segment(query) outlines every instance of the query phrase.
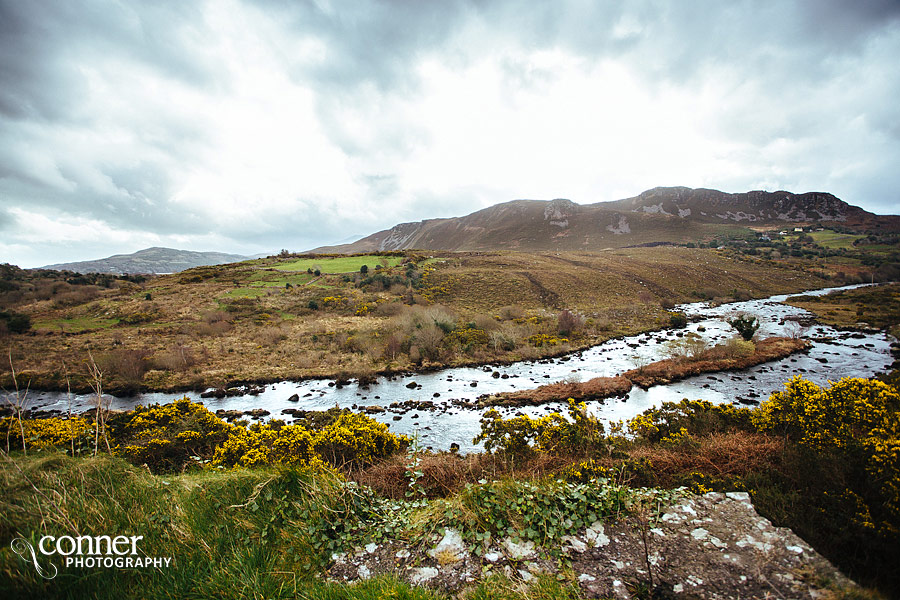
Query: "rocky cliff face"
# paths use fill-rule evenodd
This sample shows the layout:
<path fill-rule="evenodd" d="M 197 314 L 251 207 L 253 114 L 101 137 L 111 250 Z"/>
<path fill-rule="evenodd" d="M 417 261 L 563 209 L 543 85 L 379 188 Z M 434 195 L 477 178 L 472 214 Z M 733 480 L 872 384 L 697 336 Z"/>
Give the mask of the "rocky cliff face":
<path fill-rule="evenodd" d="M 815 192 L 796 194 L 785 191 L 769 192 L 757 191 L 735 194 L 724 193 L 716 190 L 673 187 L 648 190 L 636 197 L 609 203 L 625 210 L 650 214 L 658 214 L 707 222 L 792 223 L 827 222 L 834 223 L 861 223 L 875 216 L 857 207 L 852 206 L 829 193 Z"/>
<path fill-rule="evenodd" d="M 856 586 L 789 529 L 778 528 L 757 514 L 747 493 L 713 493 L 688 497 L 663 510 L 656 520 L 643 523 L 625 520 L 611 523 L 595 523 L 579 535 L 563 538 L 563 551 L 571 564 L 577 584 L 588 598 L 630 598 L 636 581 L 648 587 L 652 576 L 654 598 L 730 599 L 769 598 L 821 598 L 829 591 L 845 590 Z M 457 531 L 449 530 L 424 553 L 399 542 L 372 544 L 338 556 L 327 577 L 340 581 L 352 581 L 390 572 L 413 584 L 434 587 L 453 594 L 492 572 L 527 581 L 542 573 L 558 573 L 558 563 L 548 558 L 547 549 L 509 539 L 493 540 L 481 558 L 470 553 Z"/>

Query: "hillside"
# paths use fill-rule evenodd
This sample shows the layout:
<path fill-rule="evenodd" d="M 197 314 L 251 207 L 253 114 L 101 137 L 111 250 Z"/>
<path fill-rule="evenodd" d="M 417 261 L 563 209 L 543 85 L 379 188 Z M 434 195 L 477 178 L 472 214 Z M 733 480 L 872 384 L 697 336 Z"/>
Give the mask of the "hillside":
<path fill-rule="evenodd" d="M 10 279 L 0 297 L 0 307 L 30 320 L 31 332 L 10 337 L 14 364 L 27 371 L 33 388 L 66 389 L 64 364 L 85 359 L 91 351 L 105 372 L 105 389 L 180 389 L 245 382 L 356 374 L 535 358 L 595 344 L 610 338 L 658 328 L 670 318 L 664 307 L 698 298 L 764 296 L 821 287 L 825 280 L 811 272 L 808 262 L 778 264 L 737 259 L 715 250 L 670 247 L 624 249 L 598 253 L 461 253 L 439 252 L 347 257 L 274 257 L 233 264 L 202 267 L 141 282 L 115 281 L 109 287 L 47 280 L 32 272 Z M 576 312 L 583 325 L 560 338 L 557 316 L 565 310 Z M 87 388 L 81 368 L 71 379 L 72 387 Z M 11 385 L 7 371 L 0 366 L 0 383 Z"/>
<path fill-rule="evenodd" d="M 196 267 L 223 264 L 247 260 L 247 256 L 215 252 L 199 252 L 157 247 L 153 247 L 130 254 L 120 254 L 97 260 L 55 264 L 41 267 L 45 269 L 62 270 L 84 273 L 147 274 L 173 273 Z"/>
<path fill-rule="evenodd" d="M 397 250 L 410 248 L 471 251 L 506 249 L 525 251 L 588 251 L 662 243 L 684 243 L 710 240 L 728 231 L 754 229 L 778 229 L 808 225 L 839 226 L 857 231 L 900 231 L 900 217 L 875 215 L 826 193 L 816 192 L 798 194 L 782 191 L 774 192 L 754 191 L 732 195 L 716 190 L 673 187 L 648 190 L 635 197 L 616 201 L 582 205 L 561 198 L 549 201 L 517 200 L 498 204 L 462 217 L 429 220 L 400 224 L 352 243 L 318 248 L 313 251 L 346 253 Z"/>

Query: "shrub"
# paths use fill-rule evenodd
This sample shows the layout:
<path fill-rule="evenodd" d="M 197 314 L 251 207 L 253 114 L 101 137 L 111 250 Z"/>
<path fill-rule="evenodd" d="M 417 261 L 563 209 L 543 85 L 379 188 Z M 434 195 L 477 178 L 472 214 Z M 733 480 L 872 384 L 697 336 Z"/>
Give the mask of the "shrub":
<path fill-rule="evenodd" d="M 677 403 L 665 402 L 658 408 L 649 409 L 627 422 L 628 430 L 638 438 L 654 443 L 681 433 L 682 429 L 695 436 L 705 435 L 733 430 L 752 430 L 751 411 L 745 408 L 738 408 L 728 404 L 714 404 L 708 401 L 685 399 Z"/>
<path fill-rule="evenodd" d="M 772 394 L 769 399 L 761 404 L 753 419 L 755 425 L 762 431 L 773 431 L 796 439 L 802 444 L 818 450 L 830 447 L 845 448 L 875 443 L 874 438 L 890 439 L 900 436 L 900 394 L 897 389 L 879 381 L 855 378 L 845 378 L 825 389 L 797 375 L 785 384 L 785 391 Z"/>
<path fill-rule="evenodd" d="M 325 460 L 335 466 L 355 465 L 360 466 L 370 464 L 406 448 L 410 440 L 405 436 L 398 436 L 389 432 L 387 426 L 364 415 L 351 413 L 342 413 L 338 418 L 316 434 L 314 441 L 315 451 Z"/>
<path fill-rule="evenodd" d="M 583 322 L 583 321 L 580 317 L 568 310 L 564 310 L 557 316 L 557 330 L 560 336 L 567 336 L 579 329 Z"/>
<path fill-rule="evenodd" d="M 0 322 L 5 322 L 6 330 L 12 333 L 24 333 L 31 329 L 31 320 L 30 316 L 12 311 L 0 311 Z"/>
<path fill-rule="evenodd" d="M 509 327 L 507 323 L 499 330 L 491 331 L 489 335 L 489 343 L 494 350 L 513 351 L 519 344 L 521 339 L 521 335 L 515 326 Z"/>
<path fill-rule="evenodd" d="M 669 313 L 670 325 L 675 328 L 683 328 L 687 326 L 688 320 L 687 316 L 681 312 L 675 313 Z"/>
<path fill-rule="evenodd" d="M 721 351 L 727 358 L 740 358 L 750 356 L 755 352 L 756 348 L 755 344 L 751 341 L 736 337 L 728 339 L 724 344 L 717 345 L 715 349 Z"/>
<path fill-rule="evenodd" d="M 209 323 L 200 323 L 195 330 L 198 335 L 206 337 L 220 336 L 229 332 L 233 327 L 230 321 L 222 320 Z"/>
<path fill-rule="evenodd" d="M 148 359 L 150 351 L 143 349 L 135 349 L 117 348 L 98 357 L 97 363 L 101 370 L 106 374 L 114 377 L 122 383 L 131 384 L 138 384 L 152 365 Z"/>
<path fill-rule="evenodd" d="M 708 348 L 708 343 L 699 335 L 693 332 L 689 332 L 682 337 L 670 341 L 665 344 L 667 353 L 672 359 L 697 360 L 703 357 Z"/>
<path fill-rule="evenodd" d="M 751 340 L 760 326 L 758 319 L 754 316 L 745 314 L 741 314 L 732 318 L 727 321 L 741 336 L 745 340 Z"/>
<path fill-rule="evenodd" d="M 525 316 L 525 311 L 520 305 L 510 305 L 499 308 L 499 315 L 502 320 L 507 320 L 523 319 Z"/>
<path fill-rule="evenodd" d="M 474 347 L 487 345 L 488 341 L 488 336 L 485 330 L 468 327 L 454 330 L 444 337 L 443 342 L 448 347 L 455 347 L 464 352 L 470 352 Z"/>
<path fill-rule="evenodd" d="M 484 442 L 484 447 L 488 452 L 497 449 L 516 458 L 526 457 L 536 452 L 572 454 L 577 453 L 591 453 L 605 447 L 606 442 L 604 426 L 597 418 L 589 414 L 585 403 L 576 403 L 573 399 L 568 399 L 568 419 L 559 413 L 553 413 L 537 418 L 521 415 L 504 420 L 496 409 L 489 410 L 481 418 L 481 432 L 474 438 L 473 443 Z"/>
<path fill-rule="evenodd" d="M 35 419 L 22 419 L 21 426 L 24 431 L 25 445 L 28 450 L 60 450 L 71 454 L 73 446 L 75 455 L 93 448 L 93 421 L 80 417 L 65 418 L 55 417 Z M 0 430 L 8 434 L 8 450 L 22 447 L 22 436 L 19 427 L 19 419 L 11 417 L 5 417 L 0 420 Z"/>
<path fill-rule="evenodd" d="M 173 348 L 169 349 L 158 354 L 152 360 L 153 367 L 160 370 L 173 371 L 184 371 L 197 364 L 198 360 L 194 352 L 189 346 L 178 345 Z"/>
<path fill-rule="evenodd" d="M 237 427 L 223 443 L 216 448 L 212 461 L 213 465 L 229 467 L 241 466 L 248 467 L 271 464 L 309 464 L 315 456 L 313 437 L 309 430 L 298 424 L 285 426 L 280 422 L 271 422 L 265 425 L 254 425 L 247 429 Z"/>

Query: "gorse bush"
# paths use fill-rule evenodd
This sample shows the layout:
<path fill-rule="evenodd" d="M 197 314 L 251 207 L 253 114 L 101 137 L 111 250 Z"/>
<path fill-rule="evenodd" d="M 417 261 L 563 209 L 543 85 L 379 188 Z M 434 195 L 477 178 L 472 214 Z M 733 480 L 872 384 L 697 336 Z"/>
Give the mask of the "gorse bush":
<path fill-rule="evenodd" d="M 22 432 L 23 430 L 27 449 L 38 451 L 58 449 L 72 453 L 79 454 L 93 448 L 94 430 L 94 422 L 85 418 L 75 417 L 64 419 L 55 417 L 21 420 L 21 431 L 19 419 L 14 417 L 5 417 L 0 420 L 0 435 L 6 436 L 8 441 L 7 451 L 22 448 Z"/>
<path fill-rule="evenodd" d="M 873 436 L 884 439 L 896 436 L 900 420 L 900 394 L 897 389 L 877 380 L 854 378 L 845 378 L 827 388 L 823 388 L 797 375 L 785 384 L 785 391 L 775 393 L 753 413 L 753 422 L 760 429 L 790 436 L 806 446 L 819 450 L 831 447 L 843 448 L 871 445 L 870 440 Z"/>
<path fill-rule="evenodd" d="M 136 407 L 133 411 L 117 415 L 109 420 L 110 433 L 115 443 L 113 451 L 125 457 L 134 464 L 147 464 L 155 473 L 181 470 L 191 463 L 211 456 L 217 446 L 225 441 L 237 427 L 223 422 L 201 404 L 183 398 L 168 404 Z"/>
<path fill-rule="evenodd" d="M 734 430 L 747 430 L 751 428 L 751 409 L 739 408 L 729 404 L 714 404 L 708 401 L 684 399 L 677 403 L 665 402 L 658 408 L 649 409 L 628 421 L 627 426 L 629 432 L 639 439 L 652 443 L 656 443 L 689 433 L 695 435 L 706 435 Z"/>
<path fill-rule="evenodd" d="M 537 452 L 570 454 L 595 452 L 605 447 L 606 441 L 604 426 L 597 418 L 589 414 L 585 403 L 576 403 L 569 398 L 568 419 L 559 413 L 553 413 L 536 419 L 524 414 L 504 420 L 496 409 L 491 409 L 484 414 L 481 420 L 481 432 L 474 438 L 473 443 L 483 442 L 486 450 L 491 451 L 497 449 L 514 457 L 525 458 Z"/>
<path fill-rule="evenodd" d="M 305 418 L 301 423 L 286 425 L 280 420 L 244 427 L 224 422 L 199 403 L 184 398 L 165 405 L 139 406 L 131 411 L 109 415 L 107 429 L 112 452 L 137 465 L 145 465 L 155 473 L 176 472 L 205 466 L 226 467 L 252 467 L 266 465 L 311 465 L 328 464 L 340 467 L 361 467 L 385 458 L 404 449 L 409 443 L 408 437 L 391 434 L 386 426 L 364 415 L 343 411 L 329 411 Z M 39 451 L 55 449 L 70 453 L 80 454 L 94 448 L 94 422 L 80 417 L 68 419 L 54 417 L 43 419 L 22 419 L 26 449 Z M 11 451 L 23 446 L 18 418 L 6 417 L 0 421 L 0 431 L 8 435 Z"/>
<path fill-rule="evenodd" d="M 861 482 L 855 490 L 848 488 L 839 492 L 860 506 L 856 520 L 863 525 L 900 541 L 900 391 L 880 381 L 846 377 L 827 388 L 822 388 L 798 376 L 787 382 L 785 391 L 775 393 L 754 412 L 753 421 L 761 431 L 772 431 L 790 437 L 804 447 L 814 451 L 840 457 L 848 468 L 860 471 L 854 479 Z"/>

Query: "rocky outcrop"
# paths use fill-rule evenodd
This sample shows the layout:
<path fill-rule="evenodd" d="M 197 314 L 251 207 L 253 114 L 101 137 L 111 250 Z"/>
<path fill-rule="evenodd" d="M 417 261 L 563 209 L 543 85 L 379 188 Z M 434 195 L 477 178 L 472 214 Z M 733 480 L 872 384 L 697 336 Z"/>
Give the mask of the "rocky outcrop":
<path fill-rule="evenodd" d="M 626 519 L 610 523 L 596 522 L 576 536 L 563 537 L 561 550 L 571 565 L 575 582 L 587 598 L 632 598 L 631 589 L 652 587 L 654 598 L 746 599 L 751 598 L 821 598 L 826 591 L 856 586 L 789 529 L 776 527 L 756 512 L 747 493 L 710 493 L 700 496 L 689 496 L 660 512 L 655 519 L 641 522 Z M 558 573 L 557 561 L 550 559 L 548 549 L 506 538 L 490 541 L 482 557 L 471 554 L 458 531 L 448 529 L 444 535 L 434 538 L 431 547 L 423 553 L 399 541 L 368 545 L 334 557 L 335 563 L 326 576 L 334 581 L 353 581 L 389 572 L 415 585 L 423 585 L 454 593 L 492 573 L 501 573 L 513 579 L 530 580 L 540 573 Z"/>

